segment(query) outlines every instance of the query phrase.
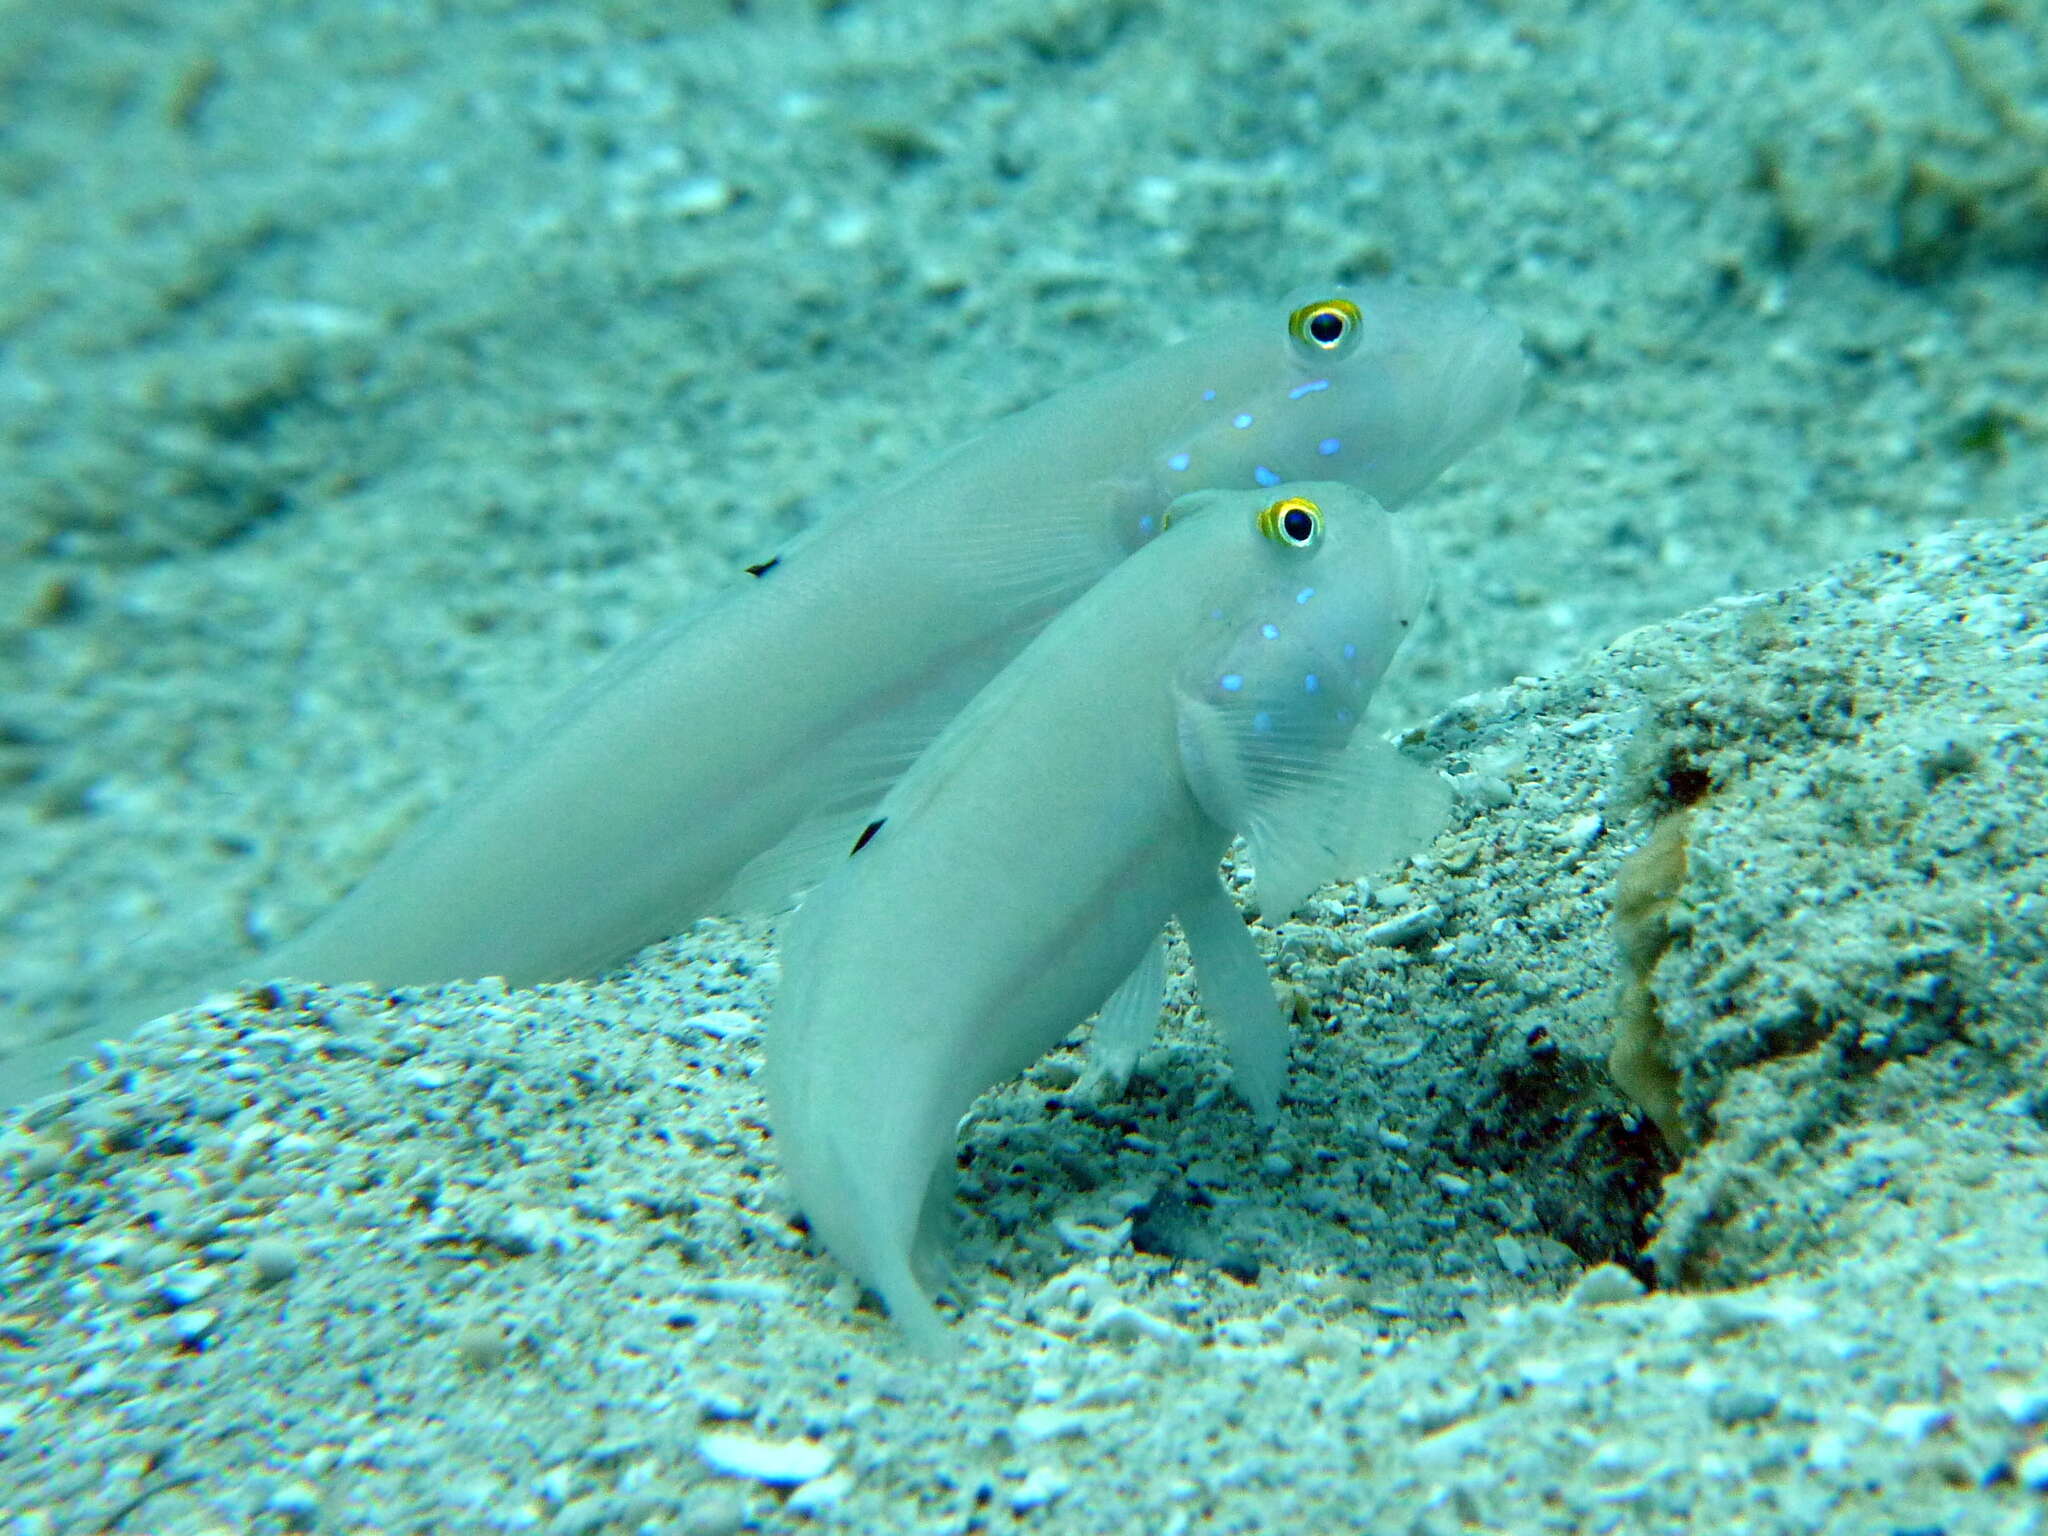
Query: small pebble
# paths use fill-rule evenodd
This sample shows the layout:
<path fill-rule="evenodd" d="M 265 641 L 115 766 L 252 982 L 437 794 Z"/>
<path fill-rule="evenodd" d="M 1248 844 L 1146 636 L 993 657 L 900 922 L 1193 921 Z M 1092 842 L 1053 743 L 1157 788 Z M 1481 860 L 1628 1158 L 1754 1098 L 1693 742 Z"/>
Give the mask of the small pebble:
<path fill-rule="evenodd" d="M 1813 1466 L 1823 1471 L 1838 1472 L 1850 1465 L 1853 1459 L 1853 1453 L 1846 1439 L 1835 1431 L 1823 1430 L 1815 1435 L 1806 1449 L 1805 1458 Z"/>
<path fill-rule="evenodd" d="M 781 1282 L 731 1277 L 714 1277 L 683 1288 L 687 1294 L 710 1300 L 747 1302 L 765 1304 L 785 1302 L 789 1299 L 789 1287 Z"/>
<path fill-rule="evenodd" d="M 196 1308 L 177 1312 L 167 1320 L 169 1335 L 175 1346 L 195 1350 L 205 1343 L 219 1322 L 220 1313 L 212 1309 Z"/>
<path fill-rule="evenodd" d="M 1589 850 L 1604 831 L 1604 820 L 1600 813 L 1592 812 L 1578 817 L 1565 828 L 1559 836 L 1557 845 L 1561 851 L 1576 855 L 1582 854 Z"/>
<path fill-rule="evenodd" d="M 1776 1394 L 1762 1389 L 1725 1386 L 1715 1390 L 1708 1399 L 1708 1414 L 1718 1424 L 1727 1427 L 1768 1418 L 1776 1414 L 1780 1401 Z"/>
<path fill-rule="evenodd" d="M 831 1467 L 835 1457 L 831 1449 L 810 1440 L 771 1441 L 736 1432 L 713 1432 L 700 1436 L 697 1446 L 699 1456 L 716 1471 L 774 1486 L 793 1487 L 823 1476 Z"/>
<path fill-rule="evenodd" d="M 1434 1434 L 1469 1417 L 1482 1401 L 1479 1389 L 1467 1386 L 1461 1389 L 1444 1389 L 1439 1393 L 1406 1401 L 1396 1412 L 1397 1422 L 1417 1433 L 1425 1435 Z"/>
<path fill-rule="evenodd" d="M 703 1416 L 716 1421 L 736 1421 L 751 1417 L 755 1411 L 754 1405 L 734 1392 L 723 1388 L 710 1388 L 696 1394 L 697 1407 Z"/>
<path fill-rule="evenodd" d="M 561 1507 L 547 1526 L 548 1536 L 589 1536 L 614 1520 L 618 1512 L 618 1500 L 611 1494 L 594 1494 L 571 1499 Z"/>
<path fill-rule="evenodd" d="M 1112 1302 L 1091 1312 L 1084 1336 L 1093 1339 L 1102 1339 L 1119 1344 L 1130 1344 L 1141 1338 L 1160 1343 L 1182 1342 L 1188 1336 L 1172 1323 L 1120 1302 Z"/>
<path fill-rule="evenodd" d="M 670 1529 L 677 1536 L 737 1536 L 748 1524 L 747 1508 L 742 1501 L 723 1489 L 707 1489 L 696 1494 Z"/>
<path fill-rule="evenodd" d="M 761 1026 L 752 1016 L 736 1010 L 719 1010 L 690 1016 L 675 1023 L 667 1032 L 673 1033 L 685 1030 L 696 1030 L 719 1040 L 752 1037 L 760 1032 Z"/>
<path fill-rule="evenodd" d="M 1604 1263 L 1586 1272 L 1573 1287 L 1567 1298 L 1567 1304 L 1575 1308 L 1589 1308 L 1637 1299 L 1645 1294 L 1645 1287 L 1637 1278 L 1619 1265 Z"/>
<path fill-rule="evenodd" d="M 1496 809 L 1511 803 L 1514 797 L 1513 788 L 1506 780 L 1494 774 L 1474 772 L 1453 777 L 1450 782 L 1452 792 L 1459 800 L 1486 809 Z"/>
<path fill-rule="evenodd" d="M 1362 943 L 1378 947 L 1399 948 L 1433 935 L 1441 925 L 1443 916 L 1441 908 L 1433 904 L 1367 928 L 1358 936 Z"/>
<path fill-rule="evenodd" d="M 803 1483 L 793 1490 L 785 1502 L 785 1508 L 802 1515 L 815 1516 L 825 1512 L 842 1501 L 854 1486 L 854 1476 L 849 1470 L 841 1469 Z"/>
<path fill-rule="evenodd" d="M 108 1390 L 118 1382 L 119 1378 L 115 1366 L 109 1361 L 101 1360 L 87 1367 L 62 1390 L 62 1396 L 73 1399 L 84 1399 Z"/>
<path fill-rule="evenodd" d="M 687 179 L 670 188 L 660 199 L 661 209 L 674 216 L 687 219 L 701 218 L 715 214 L 729 207 L 738 196 L 737 189 L 729 182 L 713 176 L 699 176 Z"/>
<path fill-rule="evenodd" d="M 1056 1216 L 1052 1223 L 1054 1233 L 1066 1247 L 1074 1251 L 1094 1255 L 1107 1255 L 1119 1252 L 1128 1245 L 1134 1225 L 1129 1219 L 1107 1228 Z"/>
<path fill-rule="evenodd" d="M 454 1347 L 457 1358 L 466 1367 L 473 1370 L 488 1370 L 501 1364 L 509 1353 L 509 1343 L 502 1328 L 494 1323 L 480 1323 L 467 1324 L 457 1332 L 454 1339 Z"/>
<path fill-rule="evenodd" d="M 292 1482 L 281 1485 L 271 1493 L 265 1504 L 266 1510 L 281 1517 L 293 1529 L 302 1529 L 311 1523 L 319 1508 L 319 1491 L 307 1482 Z"/>
<path fill-rule="evenodd" d="M 523 1208 L 508 1212 L 485 1223 L 480 1234 L 485 1240 L 506 1254 L 517 1257 L 528 1256 L 538 1251 L 551 1238 L 553 1223 L 548 1213 L 533 1208 Z"/>
<path fill-rule="evenodd" d="M 1010 1494 L 1009 1502 L 1013 1511 L 1020 1514 L 1048 1503 L 1057 1498 L 1070 1487 L 1070 1479 L 1052 1468 L 1038 1467 L 1032 1469 L 1017 1488 Z"/>
<path fill-rule="evenodd" d="M 36 1182 L 62 1169 L 65 1159 L 63 1149 L 47 1141 L 24 1138 L 14 1162 L 16 1172 L 23 1182 Z"/>
<path fill-rule="evenodd" d="M 1797 1297 L 1773 1297 L 1732 1293 L 1683 1298 L 1669 1309 L 1665 1324 L 1674 1335 L 1683 1338 L 1725 1338 L 1763 1323 L 1797 1326 L 1811 1320 L 1817 1310 L 1813 1303 Z"/>
<path fill-rule="evenodd" d="M 167 1271 L 158 1277 L 155 1287 L 155 1295 L 171 1308 L 183 1307 L 203 1298 L 219 1284 L 219 1271 L 203 1268 L 181 1267 Z"/>
<path fill-rule="evenodd" d="M 299 1264 L 298 1249 L 289 1242 L 276 1238 L 262 1238 L 250 1245 L 247 1256 L 257 1288 L 269 1288 L 285 1282 L 295 1274 Z"/>
<path fill-rule="evenodd" d="M 1032 1076 L 1039 1085 L 1050 1091 L 1058 1092 L 1074 1087 L 1083 1077 L 1083 1072 L 1075 1063 L 1062 1059 L 1053 1059 L 1042 1062 L 1033 1071 Z"/>
<path fill-rule="evenodd" d="M 2048 1444 L 2036 1446 L 2018 1458 L 2014 1465 L 2014 1476 L 2020 1485 L 2034 1492 L 2048 1492 Z"/>
<path fill-rule="evenodd" d="M 1607 1441 L 1597 1446 L 1587 1461 L 1588 1468 L 1604 1482 L 1620 1482 L 1638 1474 L 1655 1459 L 1654 1448 L 1642 1442 L 1628 1441 Z"/>
<path fill-rule="evenodd" d="M 1995 1394 L 1994 1400 L 2002 1412 L 2015 1424 L 2029 1426 L 2048 1421 L 2048 1387 L 2030 1386 L 2029 1387 L 2004 1389 Z"/>
<path fill-rule="evenodd" d="M 1926 1403 L 1897 1404 L 1886 1410 L 1879 1422 L 1887 1434 L 1915 1444 L 1948 1425 L 1953 1417 L 1950 1411 L 1936 1404 Z"/>
<path fill-rule="evenodd" d="M 1093 1415 L 1058 1406 L 1046 1406 L 1021 1410 L 1013 1422 L 1010 1436 L 1022 1446 L 1064 1437 L 1080 1437 L 1088 1434 L 1098 1421 Z"/>
<path fill-rule="evenodd" d="M 647 1435 L 629 1434 L 597 1443 L 582 1452 L 579 1459 L 586 1465 L 603 1468 L 608 1468 L 654 1449 L 654 1443 Z"/>

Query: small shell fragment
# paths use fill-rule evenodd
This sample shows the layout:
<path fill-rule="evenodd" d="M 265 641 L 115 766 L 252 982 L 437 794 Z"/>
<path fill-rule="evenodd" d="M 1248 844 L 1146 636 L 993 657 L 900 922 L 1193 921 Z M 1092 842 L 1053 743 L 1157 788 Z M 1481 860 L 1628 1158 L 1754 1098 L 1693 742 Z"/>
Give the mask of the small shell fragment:
<path fill-rule="evenodd" d="M 1396 948 L 1405 946 L 1425 937 L 1434 935 L 1441 926 L 1444 915 L 1440 907 L 1433 904 L 1371 926 L 1358 935 L 1360 942 L 1369 946 Z"/>

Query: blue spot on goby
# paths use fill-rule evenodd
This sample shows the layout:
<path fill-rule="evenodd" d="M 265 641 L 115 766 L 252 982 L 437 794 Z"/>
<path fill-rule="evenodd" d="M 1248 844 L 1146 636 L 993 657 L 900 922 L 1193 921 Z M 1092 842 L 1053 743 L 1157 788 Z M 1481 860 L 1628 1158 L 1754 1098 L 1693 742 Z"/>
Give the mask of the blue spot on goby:
<path fill-rule="evenodd" d="M 1261 635 L 1268 640 L 1274 640 L 1279 638 L 1280 632 L 1277 626 L 1271 623 L 1263 623 L 1260 628 Z"/>
<path fill-rule="evenodd" d="M 1311 673 L 1304 676 L 1304 690 L 1308 693 L 1315 693 L 1319 691 L 1320 684 L 1318 674 Z"/>
<path fill-rule="evenodd" d="M 1142 533 L 1149 535 L 1154 532 L 1157 520 L 1153 515 L 1148 513 L 1139 519 L 1139 528 Z"/>
<path fill-rule="evenodd" d="M 1318 455 L 1331 456 L 1341 451 L 1341 440 L 1333 437 L 1321 440 L 1317 446 Z"/>
<path fill-rule="evenodd" d="M 1205 402 L 1213 402 L 1217 396 L 1217 392 L 1214 388 L 1204 389 L 1200 397 Z"/>
<path fill-rule="evenodd" d="M 1269 713 L 1261 711 L 1256 713 L 1253 718 L 1254 730 L 1261 733 L 1269 733 L 1273 727 L 1272 717 Z"/>
<path fill-rule="evenodd" d="M 1253 424 L 1254 416 L 1247 412 L 1241 412 L 1232 418 L 1232 425 L 1239 430 L 1247 429 Z"/>
<path fill-rule="evenodd" d="M 1342 654 L 1346 660 L 1355 660 L 1357 655 L 1357 648 L 1355 644 L 1347 642 L 1342 648 Z"/>
<path fill-rule="evenodd" d="M 1290 389 L 1288 399 L 1297 400 L 1314 393 L 1326 390 L 1330 387 L 1330 381 L 1326 379 L 1318 379 L 1299 384 Z"/>
<path fill-rule="evenodd" d="M 1241 674 L 1232 673 L 1223 675 L 1219 680 L 1219 685 L 1225 692 L 1237 692 L 1242 688 L 1244 680 Z"/>
<path fill-rule="evenodd" d="M 1173 453 L 1166 461 L 1169 469 L 1178 472 L 1187 470 L 1191 462 L 1191 456 L 1187 451 Z"/>
<path fill-rule="evenodd" d="M 1295 600 L 1298 605 L 1304 605 L 1313 598 L 1316 590 L 1312 587 L 1305 587 L 1296 594 Z"/>
<path fill-rule="evenodd" d="M 1336 718 L 1340 724 L 1349 724 L 1353 718 L 1352 711 L 1340 708 L 1337 712 Z"/>
<path fill-rule="evenodd" d="M 1212 608 L 1209 613 L 1209 618 L 1213 621 L 1221 621 L 1225 615 L 1221 608 Z"/>
<path fill-rule="evenodd" d="M 1256 465 L 1253 472 L 1255 481 L 1262 487 L 1271 487 L 1280 483 L 1281 477 L 1271 469 L 1263 465 Z"/>

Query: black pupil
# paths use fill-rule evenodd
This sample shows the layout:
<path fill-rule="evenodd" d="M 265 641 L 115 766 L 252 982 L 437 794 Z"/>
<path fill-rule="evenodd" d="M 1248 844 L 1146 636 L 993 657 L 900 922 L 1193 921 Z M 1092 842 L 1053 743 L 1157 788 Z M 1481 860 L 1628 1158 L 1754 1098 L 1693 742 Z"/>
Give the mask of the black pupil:
<path fill-rule="evenodd" d="M 1314 526 L 1313 519 L 1306 511 L 1297 508 L 1288 510 L 1282 517 L 1282 526 L 1285 533 L 1290 540 L 1298 544 L 1307 542 L 1312 534 Z"/>
<path fill-rule="evenodd" d="M 1312 317 L 1308 327 L 1311 337 L 1319 343 L 1327 345 L 1336 342 L 1343 335 L 1344 323 L 1342 316 L 1332 311 L 1323 311 Z"/>

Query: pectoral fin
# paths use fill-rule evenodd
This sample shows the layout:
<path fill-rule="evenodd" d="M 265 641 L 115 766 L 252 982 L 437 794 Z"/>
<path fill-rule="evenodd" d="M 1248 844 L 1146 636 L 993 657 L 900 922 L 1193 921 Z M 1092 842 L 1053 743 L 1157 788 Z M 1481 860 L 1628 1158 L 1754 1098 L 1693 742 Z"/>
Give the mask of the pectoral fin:
<path fill-rule="evenodd" d="M 1236 905 L 1217 879 L 1197 881 L 1177 911 L 1192 956 L 1202 1008 L 1223 1036 L 1230 1058 L 1234 1081 L 1262 1126 L 1274 1122 L 1285 1083 L 1290 1042 L 1267 968 Z"/>
<path fill-rule="evenodd" d="M 1156 936 L 1135 968 L 1104 1003 L 1097 1016 L 1090 1043 L 1090 1075 L 1122 1089 L 1134 1069 L 1138 1058 L 1152 1039 L 1160 1017 L 1166 981 L 1165 939 L 1163 932 Z"/>
<path fill-rule="evenodd" d="M 1360 731 L 1337 751 L 1323 735 L 1270 724 L 1268 716 L 1247 708 L 1221 708 L 1184 694 L 1179 713 L 1179 744 L 1183 768 L 1197 801 L 1213 820 L 1247 839 L 1260 911 L 1273 921 L 1294 912 L 1312 891 L 1333 879 L 1365 872 L 1425 843 L 1440 828 L 1450 797 L 1434 774 L 1404 760 L 1383 742 Z"/>

